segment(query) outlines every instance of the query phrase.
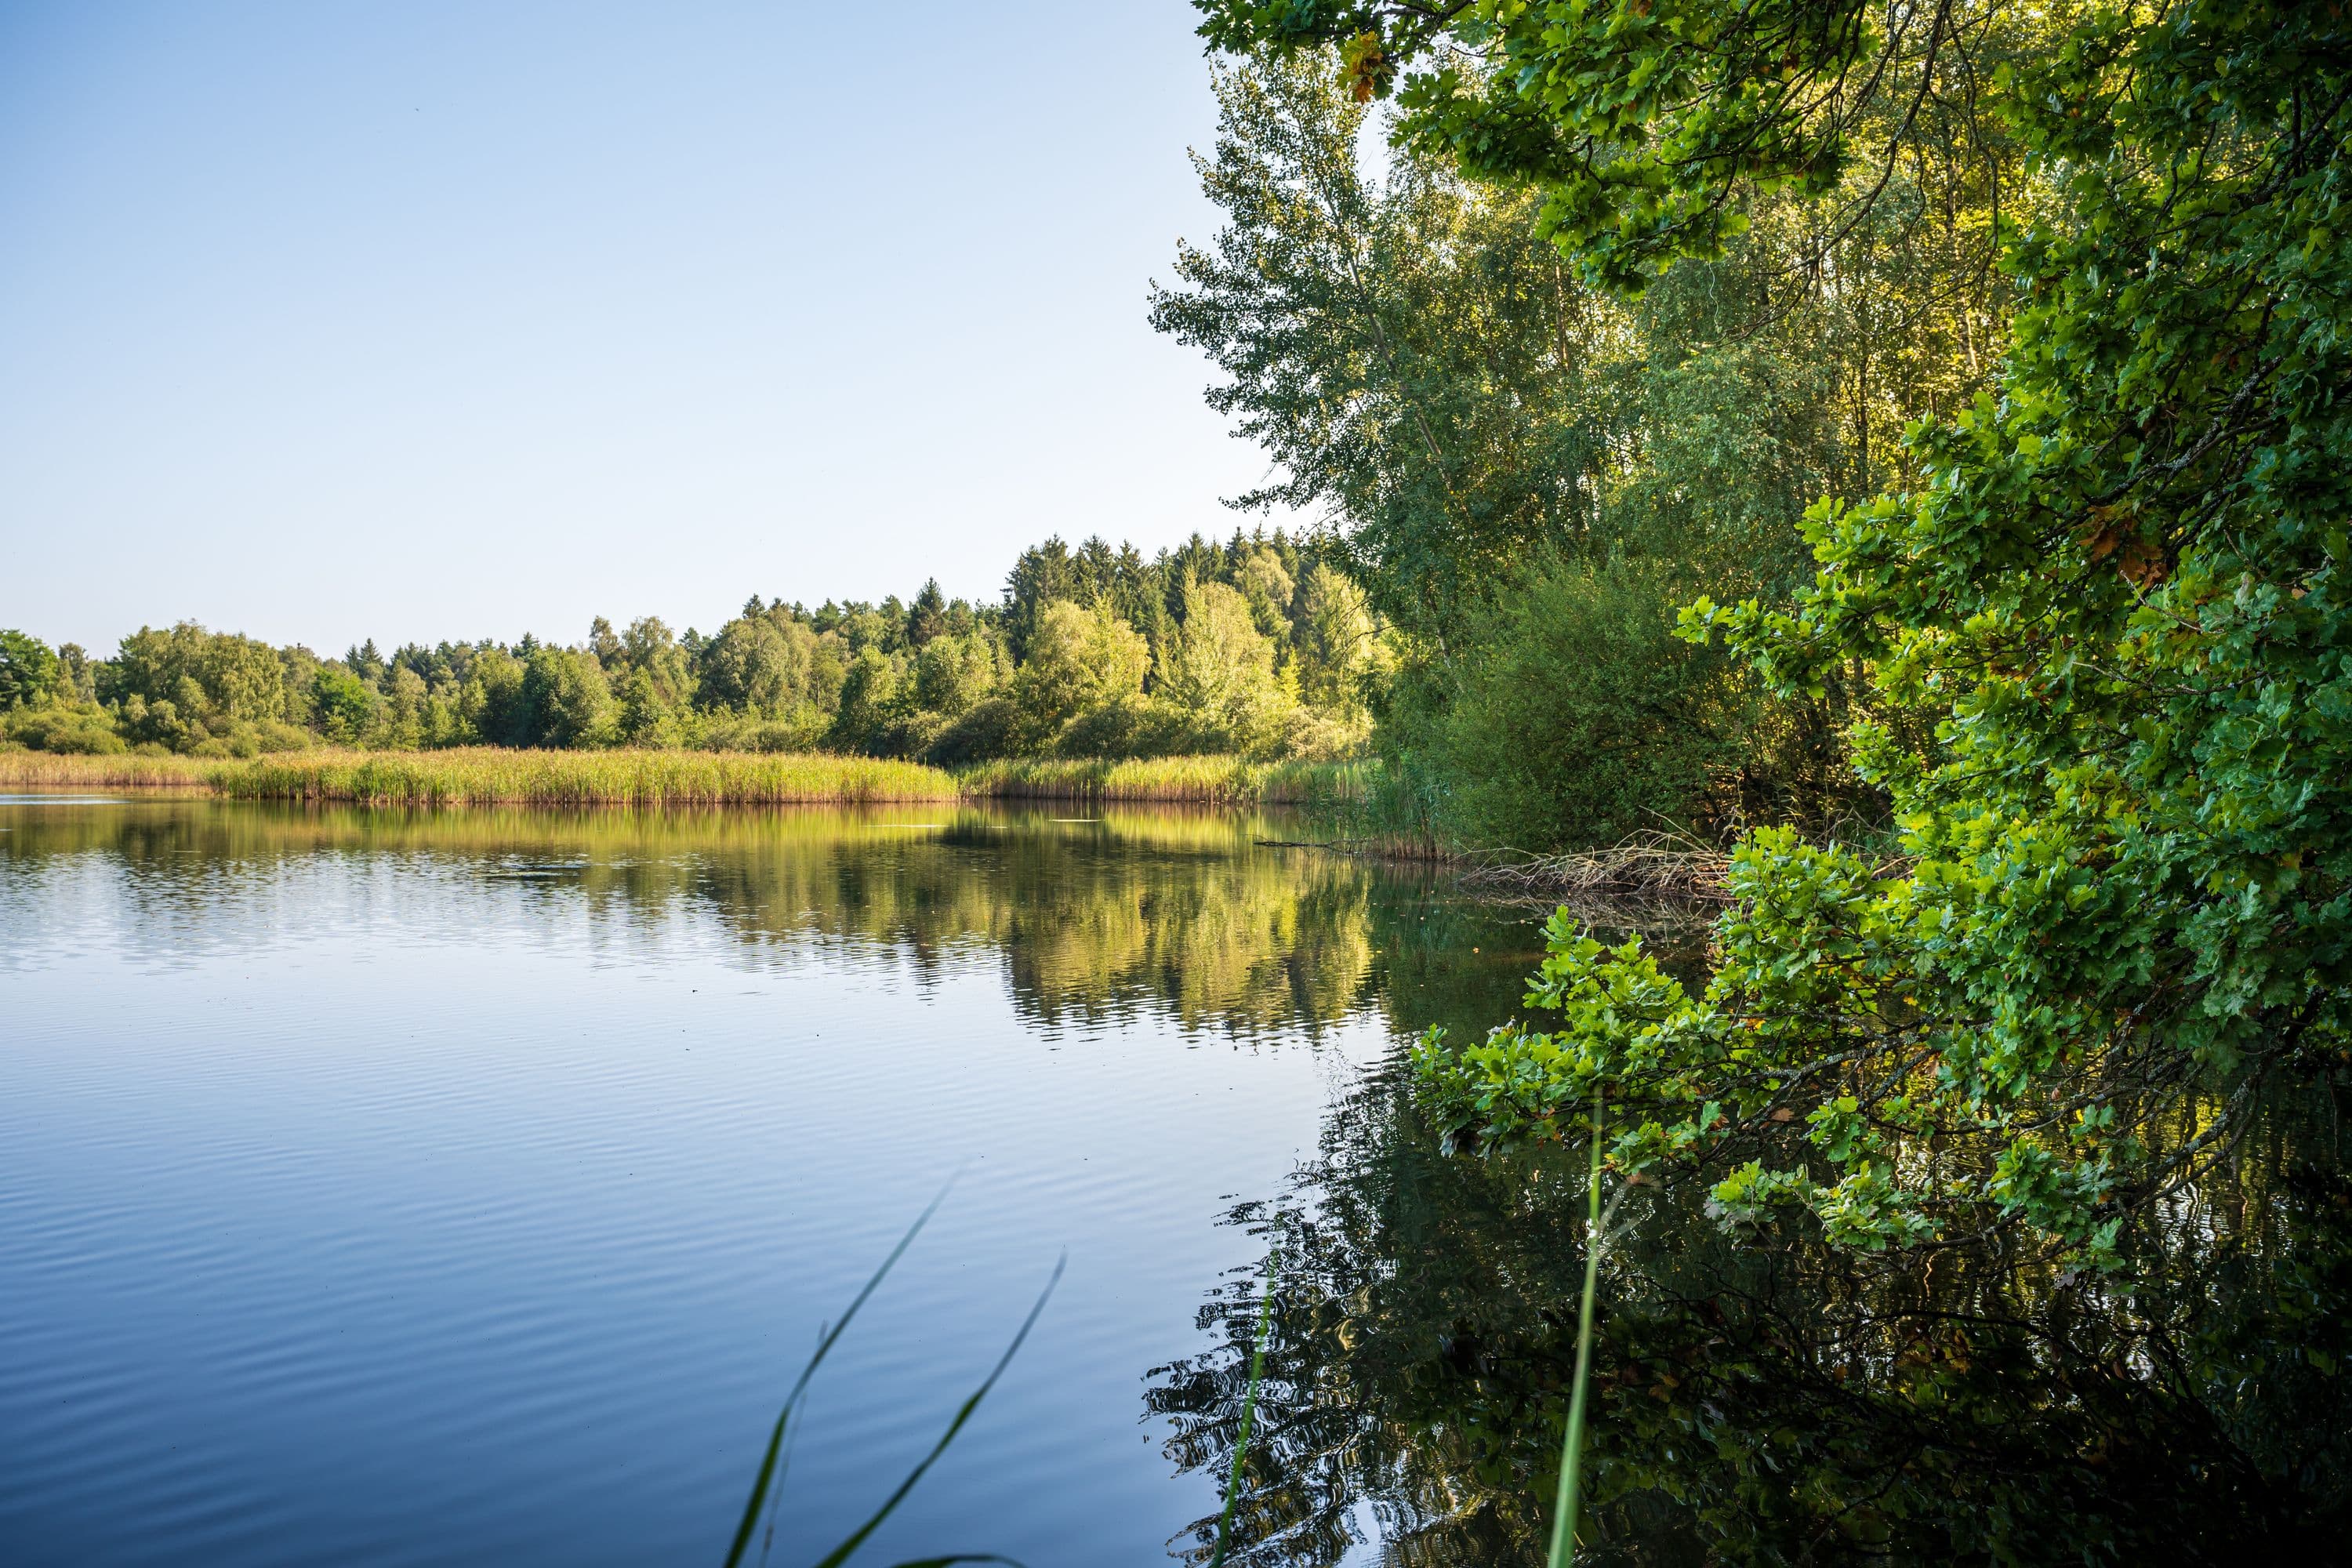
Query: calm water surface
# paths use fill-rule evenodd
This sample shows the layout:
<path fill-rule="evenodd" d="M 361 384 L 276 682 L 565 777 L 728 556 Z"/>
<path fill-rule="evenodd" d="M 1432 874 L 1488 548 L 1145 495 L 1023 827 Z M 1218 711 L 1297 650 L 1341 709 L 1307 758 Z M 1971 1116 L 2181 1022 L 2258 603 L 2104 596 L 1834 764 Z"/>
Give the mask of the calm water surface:
<path fill-rule="evenodd" d="M 1066 1249 L 1069 1271 L 1028 1347 L 961 1439 L 859 1562 L 977 1550 L 1054 1566 L 1202 1561 L 1237 1435 L 1265 1257 L 1283 1259 L 1239 1510 L 1237 1568 L 1529 1568 L 1542 1563 L 1583 1263 L 1581 1152 L 1468 1157 L 1419 1121 L 1397 1067 L 1401 1042 L 1432 1022 L 1472 1037 L 1515 1010 L 1537 933 L 1408 874 L 1255 842 L 1268 826 L 1232 816 L 917 811 L 626 815 L 307 812 L 201 802 L 0 802 L 0 1562 L 77 1563 L 716 1563 L 782 1393 L 820 1331 L 946 1178 L 962 1173 L 940 1214 L 822 1373 L 791 1463 L 772 1562 L 802 1568 L 856 1526 L 945 1426 Z M 2190 1184 L 2139 1212 L 2126 1270 L 2102 1277 L 1993 1246 L 1859 1258 L 1794 1226 L 1733 1232 L 1706 1215 L 1704 1182 L 1635 1189 L 1603 1261 L 1584 1565 L 2341 1563 L 2352 1555 L 2352 1095 L 2344 1064 L 2317 1059 L 2267 1087 L 2247 1137 L 2208 1149 Z"/>
<path fill-rule="evenodd" d="M 0 801 L 0 1557 L 48 1563 L 663 1563 L 717 1561 L 782 1390 L 820 1331 L 947 1178 L 962 1173 L 937 1219 L 828 1362 L 792 1459 L 772 1560 L 802 1563 L 846 1534 L 939 1434 L 1066 1249 L 1068 1275 L 1012 1373 L 862 1562 L 950 1550 L 1003 1552 L 1037 1564 L 1160 1562 L 1217 1502 L 1217 1478 L 1181 1468 L 1151 1375 L 1212 1346 L 1202 1300 L 1244 1289 L 1265 1247 L 1234 1206 L 1280 1188 L 1316 1143 L 1324 1114 L 1445 996 L 1471 1012 L 1507 1005 L 1528 935 L 1484 942 L 1418 880 L 1251 841 L 1263 826 L 1231 817 L 1130 813 L 1091 821 L 933 808 L 680 815 L 313 812 L 203 801 Z M 1387 958 L 1414 927 L 1407 973 Z"/>

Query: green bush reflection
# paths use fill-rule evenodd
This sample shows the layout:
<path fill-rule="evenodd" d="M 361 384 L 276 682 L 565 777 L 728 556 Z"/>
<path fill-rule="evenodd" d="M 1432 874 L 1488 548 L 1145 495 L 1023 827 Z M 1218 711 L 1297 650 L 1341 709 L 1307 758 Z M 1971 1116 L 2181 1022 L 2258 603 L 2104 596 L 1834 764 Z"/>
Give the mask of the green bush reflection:
<path fill-rule="evenodd" d="M 2352 1406 L 2342 1373 L 2352 1337 L 2352 1186 L 2344 1174 L 2345 1086 L 2327 1098 L 2273 1105 L 2253 1139 L 2163 1218 L 2161 1254 L 2135 1268 L 2137 1289 L 1955 1249 L 1868 1264 L 1797 1233 L 1730 1235 L 1685 1194 L 1645 1187 L 1629 1194 L 1603 1273 L 1605 1317 L 1596 1363 L 1591 1524 L 1578 1561 L 1630 1564 L 2197 1562 L 2332 1560 L 2352 1511 Z M 1540 1564 L 1568 1395 L 1582 1248 L 1580 1155 L 1481 1160 L 1447 1152 L 1416 1120 L 1401 1080 L 1382 1075 L 1335 1108 L 1316 1161 L 1277 1198 L 1236 1208 L 1232 1221 L 1280 1236 L 1284 1264 L 1241 1510 L 1246 1563 L 1331 1564 L 1375 1529 L 1402 1563 Z M 1255 1320 L 1247 1280 L 1213 1295 L 1199 1314 L 1216 1351 L 1151 1373 L 1148 1406 L 1177 1426 L 1168 1451 L 1181 1467 L 1220 1476 L 1228 1462 Z M 1184 1547 L 1198 1561 L 1212 1521 Z"/>

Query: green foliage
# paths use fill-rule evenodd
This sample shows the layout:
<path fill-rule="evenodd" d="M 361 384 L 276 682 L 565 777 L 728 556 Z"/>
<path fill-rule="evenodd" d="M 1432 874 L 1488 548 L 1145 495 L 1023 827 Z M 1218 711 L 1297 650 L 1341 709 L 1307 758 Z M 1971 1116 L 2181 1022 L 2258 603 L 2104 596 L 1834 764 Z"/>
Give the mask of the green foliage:
<path fill-rule="evenodd" d="M 1759 707 L 1720 654 L 1677 638 L 1675 578 L 1653 562 L 1614 560 L 1598 565 L 1558 561 L 1532 571 L 1519 592 L 1465 620 L 1453 668 L 1423 667 L 1401 680 L 1391 704 L 1397 729 L 1416 738 L 1403 763 L 1437 780 L 1436 826 L 1457 842 L 1537 848 L 1562 844 L 1612 844 L 1636 832 L 1689 828 L 1713 779 L 1736 769 L 1754 750 Z"/>
<path fill-rule="evenodd" d="M 610 691 L 596 657 L 589 651 L 542 647 L 533 652 L 525 668 L 520 690 L 525 743 L 536 746 L 572 747 L 594 744 L 608 738 L 614 715 Z"/>
<path fill-rule="evenodd" d="M 1054 599 L 1043 606 L 1028 639 L 1026 654 L 1009 691 L 1019 710 L 1044 734 L 1049 734 L 1090 707 L 1139 694 L 1150 665 L 1150 651 L 1143 638 L 1105 601 L 1089 610 L 1068 599 Z"/>
<path fill-rule="evenodd" d="M 1338 714 L 1352 716 L 1363 712 L 1380 690 L 1393 664 L 1360 586 L 1327 562 L 1317 562 L 1308 572 L 1297 601 L 1299 613 L 1295 646 L 1301 698 L 1308 703 Z"/>
<path fill-rule="evenodd" d="M 1013 699 L 999 696 L 977 701 L 942 728 L 931 740 L 924 753 L 926 760 L 941 766 L 961 766 L 981 761 L 1018 755 L 1025 744 L 1034 743 L 1031 730 Z"/>
<path fill-rule="evenodd" d="M 1022 555 L 1000 607 L 948 599 L 933 581 L 908 604 L 827 603 L 816 609 L 755 596 L 709 637 L 643 616 L 622 629 L 598 616 L 579 647 L 541 641 L 405 644 L 387 654 L 371 638 L 335 658 L 210 632 L 194 623 L 126 637 L 117 658 L 95 663 L 69 645 L 55 655 L 20 633 L 16 662 L 69 710 L 20 724 L 27 744 L 89 750 L 117 743 L 184 754 L 247 756 L 321 742 L 388 752 L 479 745 L 567 749 L 614 746 L 790 752 L 819 749 L 961 763 L 1103 748 L 1119 758 L 1247 746 L 1255 754 L 1338 760 L 1362 751 L 1364 688 L 1380 678 L 1381 633 L 1344 576 L 1284 534 L 1236 533 L 1222 546 L 1198 537 L 1153 558 L 1091 538 L 1074 552 L 1055 539 Z M 1193 644 L 1232 643 L 1236 604 L 1253 668 L 1270 663 L 1279 685 L 1296 666 L 1315 670 L 1330 706 L 1250 728 L 1147 694 L 1157 658 L 1176 658 L 1187 605 L 1202 593 L 1218 606 Z M 1320 634 L 1300 620 L 1318 605 Z M 1059 584 L 1067 592 L 1039 598 L 1039 584 Z"/>
<path fill-rule="evenodd" d="M 1640 1108 L 1618 1159 L 1755 1155 L 1717 1194 L 1734 1215 L 1800 1203 L 1839 1241 L 1871 1247 L 2005 1224 L 2102 1265 L 2116 1262 L 2126 1228 L 2243 1134 L 2243 1107 L 2266 1075 L 2341 1058 L 2352 1022 L 2352 628 L 2341 587 L 2352 458 L 2351 250 L 2343 245 L 2352 22 L 2317 6 L 2091 5 L 2063 13 L 2064 35 L 1986 85 L 1985 123 L 2024 147 L 2043 211 L 2012 230 L 2001 262 L 2021 300 L 1998 393 L 1909 437 L 1920 484 L 1854 505 L 1825 500 L 1808 518 L 1821 574 L 1792 605 L 1696 606 L 1691 634 L 1717 632 L 1782 690 L 1823 689 L 1839 672 L 1863 668 L 1890 710 L 1937 714 L 1933 730 L 1864 721 L 1853 731 L 1858 766 L 1892 798 L 1903 858 L 1890 865 L 1760 832 L 1738 852 L 1719 969 L 1701 996 L 1685 996 L 1636 949 L 1604 950 L 1561 924 L 1532 1002 L 1564 1011 L 1565 1027 L 1421 1058 L 1438 1103 L 1497 1134 L 1545 1126 L 1553 1099 L 1601 1079 Z M 1614 228 L 1573 211 L 1564 227 L 1609 272 L 1715 244 L 1710 227 L 1659 218 L 1723 204 L 1740 172 L 1651 160 L 1657 201 Z M 1710 134 L 1711 113 L 1636 98 L 1660 147 Z M 1842 73 L 1868 30 L 1836 44 L 1790 43 L 1801 70 Z M 1785 128 L 1841 158 L 1852 129 L 1835 121 Z M 1761 1138 L 1784 1111 L 1804 1131 L 1794 1156 Z M 1732 6 L 1679 5 L 1729 28 Z"/>
<path fill-rule="evenodd" d="M 1176 289 L 1153 291 L 1153 326 L 1208 353 L 1230 379 L 1207 399 L 1270 455 L 1286 477 L 1234 504 L 1335 508 L 1350 523 L 1347 556 L 1379 612 L 1419 637 L 1432 637 L 1530 542 L 1565 542 L 1591 522 L 1591 490 L 1575 479 L 1601 462 L 1605 432 L 1585 398 L 1587 357 L 1605 327 L 1552 257 L 1528 237 L 1526 212 L 1477 199 L 1423 163 L 1402 163 L 1386 189 L 1365 177 L 1356 157 L 1365 114 L 1313 66 L 1270 63 L 1220 74 L 1221 130 L 1213 158 L 1196 159 L 1205 192 L 1230 218 L 1212 250 L 1179 247 Z"/>
<path fill-rule="evenodd" d="M 1380 744 L 1423 777 L 1433 798 L 1474 804 L 1444 824 L 1455 843 L 1572 848 L 1660 818 L 1726 831 L 1743 819 L 1817 821 L 1881 805 L 1836 765 L 1827 733 L 1861 694 L 1837 680 L 1819 698 L 1761 691 L 1726 661 L 1668 658 L 1657 679 L 1677 705 L 1742 716 L 1727 747 L 1674 745 L 1597 811 L 1590 785 L 1602 758 L 1624 756 L 1648 693 L 1620 683 L 1633 714 L 1575 700 L 1542 723 L 1549 744 L 1530 756 L 1514 721 L 1542 707 L 1545 679 L 1580 679 L 1582 658 L 1613 644 L 1628 626 L 1623 595 L 1559 591 L 1575 574 L 1633 569 L 1660 595 L 1638 620 L 1651 646 L 1659 615 L 1696 594 L 1785 593 L 1807 574 L 1803 510 L 1824 490 L 1857 496 L 1902 471 L 1895 435 L 1914 414 L 1950 405 L 1980 382 L 1994 310 L 1981 273 L 1985 193 L 1943 163 L 1918 163 L 1865 218 L 1830 234 L 1791 202 L 1765 203 L 1746 237 L 1704 263 L 1688 263 L 1631 300 L 1599 291 L 1540 237 L 1539 201 L 1522 188 L 1469 184 L 1444 147 L 1407 135 L 1378 180 L 1359 152 L 1375 121 L 1322 56 L 1256 57 L 1220 73 L 1221 138 L 1201 177 L 1229 221 L 1211 248 L 1179 250 L 1178 288 L 1154 292 L 1154 325 L 1208 352 L 1229 378 L 1208 397 L 1276 460 L 1280 481 L 1234 503 L 1326 507 L 1346 529 L 1339 551 L 1369 605 L 1402 630 L 1402 689 L 1383 711 Z M 1388 649 L 1347 670 L 1324 651 L 1349 642 L 1311 579 L 1296 575 L 1292 635 L 1278 661 L 1327 713 L 1341 713 L 1351 679 L 1380 689 Z M 1540 598 L 1545 639 L 1577 656 L 1545 678 L 1526 648 L 1521 600 Z M 1833 288 L 1793 283 L 1829 270 Z M 1497 788 L 1496 759 L 1516 778 Z"/>
<path fill-rule="evenodd" d="M 55 651 L 38 639 L 18 630 L 0 628 L 0 711 L 41 702 L 57 691 L 60 664 Z"/>
<path fill-rule="evenodd" d="M 265 644 L 236 635 L 210 633 L 191 621 L 163 630 L 144 628 L 122 640 L 116 657 L 100 668 L 96 695 L 109 703 L 141 706 L 128 726 L 142 739 L 172 742 L 190 735 L 224 734 L 237 724 L 282 720 L 287 705 L 283 676 L 277 652 Z"/>
<path fill-rule="evenodd" d="M 1296 703 L 1295 683 L 1286 670 L 1277 670 L 1276 644 L 1261 631 L 1248 602 L 1237 589 L 1222 583 L 1193 585 L 1186 594 L 1184 620 L 1160 667 L 1155 695 L 1191 718 L 1202 734 L 1219 737 L 1223 744 L 1202 747 L 1263 756 L 1278 750 L 1286 721 Z"/>
<path fill-rule="evenodd" d="M 735 710 L 765 718 L 781 718 L 802 705 L 826 706 L 816 698 L 842 660 L 830 649 L 821 649 L 817 634 L 798 621 L 761 615 L 745 616 L 726 624 L 701 659 L 700 701 L 708 708 Z M 837 693 L 839 676 L 830 680 Z"/>
<path fill-rule="evenodd" d="M 311 707 L 320 731 L 328 740 L 352 745 L 363 739 L 374 726 L 380 701 L 375 689 L 347 668 L 325 665 L 317 671 L 312 682 Z"/>
<path fill-rule="evenodd" d="M 1194 750 L 1222 750 L 1215 742 L 1201 744 L 1203 728 L 1171 700 L 1124 695 L 1087 709 L 1063 725 L 1054 738 L 1052 749 L 1056 755 L 1067 758 L 1133 759 L 1171 757 Z"/>
<path fill-rule="evenodd" d="M 2121 1563 L 2328 1560 L 2352 1513 L 2352 1411 L 2342 1372 L 2352 1323 L 2352 1194 L 2342 1167 L 2346 1083 L 2273 1096 L 2257 1133 L 2179 1201 L 2177 1223 L 2141 1239 L 2129 1290 L 2091 1270 L 2063 1272 L 2026 1251 L 1939 1249 L 1904 1267 L 1864 1265 L 1804 1223 L 1727 1232 L 1706 1214 L 1704 1189 L 1602 1177 L 1604 1199 L 1575 1561 L 1616 1563 Z M 1379 1548 L 1403 1562 L 1542 1568 L 1576 1374 L 1591 1189 L 1584 1143 L 1465 1161 L 1421 1116 L 1405 1083 L 1380 1073 L 1336 1101 L 1286 1194 L 1236 1205 L 1228 1221 L 1285 1258 L 1236 1521 L 1234 1562 L 1338 1563 Z M 1227 1282 L 1201 1303 L 1214 1351 L 1153 1372 L 1148 1405 L 1171 1426 L 1165 1451 L 1202 1483 L 1226 1475 L 1256 1337 L 1256 1304 Z M 1410 1016 L 1491 1013 L 1497 998 L 1469 989 L 1433 999 L 1392 984 L 1391 1006 Z M 1408 974 L 1426 906 L 1375 936 L 1391 977 Z M 1448 979 L 1466 969 L 1459 931 L 1429 960 Z M 1192 1528 L 1196 1557 L 1213 1536 L 1213 1512 Z"/>
<path fill-rule="evenodd" d="M 106 710 L 92 704 L 47 704 L 12 709 L 0 716 L 0 732 L 9 742 L 36 751 L 67 754 L 116 755 L 130 750 Z"/>
<path fill-rule="evenodd" d="M 995 686 L 996 671 L 993 650 L 984 637 L 940 633 L 925 639 L 916 658 L 911 694 L 917 708 L 951 719 L 963 713 Z"/>

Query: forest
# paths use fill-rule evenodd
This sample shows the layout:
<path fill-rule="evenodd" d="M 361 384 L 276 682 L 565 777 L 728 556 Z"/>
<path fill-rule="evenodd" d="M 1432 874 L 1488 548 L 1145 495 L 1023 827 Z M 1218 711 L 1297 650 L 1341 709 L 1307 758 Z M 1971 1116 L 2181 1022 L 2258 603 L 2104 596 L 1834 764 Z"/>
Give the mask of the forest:
<path fill-rule="evenodd" d="M 188 624 L 138 630 L 105 659 L 16 630 L 0 632 L 0 723 L 13 744 L 39 752 L 247 756 L 326 745 L 394 751 L 471 746 L 828 752 L 955 763 L 1018 757 L 1128 758 L 1209 753 L 1263 759 L 1341 759 L 1363 747 L 1389 647 L 1356 584 L 1312 542 L 1262 530 L 1216 544 L 1197 537 L 1154 558 L 1092 538 L 1074 550 L 1056 538 L 1021 553 L 999 604 L 949 600 L 932 581 L 909 599 L 805 605 L 756 597 L 709 635 L 642 616 L 620 629 L 598 616 L 583 642 L 406 643 L 385 654 L 372 639 L 334 658 Z"/>

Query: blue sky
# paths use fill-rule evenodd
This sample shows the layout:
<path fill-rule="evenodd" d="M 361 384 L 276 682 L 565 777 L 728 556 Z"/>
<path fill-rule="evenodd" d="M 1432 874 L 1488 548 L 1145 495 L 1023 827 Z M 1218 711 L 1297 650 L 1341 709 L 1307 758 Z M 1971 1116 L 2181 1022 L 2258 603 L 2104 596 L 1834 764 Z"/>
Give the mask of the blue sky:
<path fill-rule="evenodd" d="M 595 614 L 714 626 L 752 593 L 808 600 L 911 593 L 928 574 L 963 596 L 993 595 L 1016 550 L 1053 531 L 1163 544 L 1235 523 L 1218 499 L 1258 482 L 1265 461 L 1200 401 L 1212 368 L 1145 324 L 1146 279 L 1167 279 L 1177 237 L 1205 241 L 1217 226 L 1184 155 L 1213 138 L 1214 103 L 1185 0 L 892 5 L 23 4 L 0 4 L 0 624 L 106 650 L 127 630 L 184 618 L 334 652 L 359 638 L 581 637 Z"/>

